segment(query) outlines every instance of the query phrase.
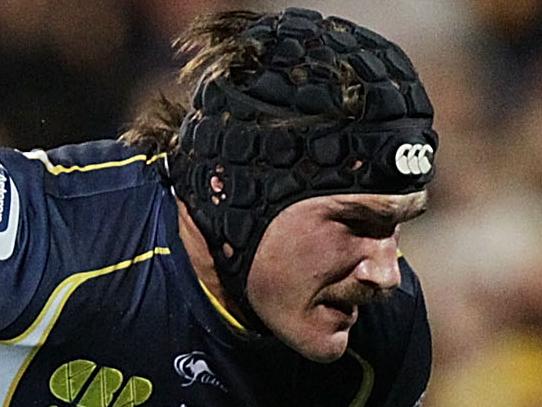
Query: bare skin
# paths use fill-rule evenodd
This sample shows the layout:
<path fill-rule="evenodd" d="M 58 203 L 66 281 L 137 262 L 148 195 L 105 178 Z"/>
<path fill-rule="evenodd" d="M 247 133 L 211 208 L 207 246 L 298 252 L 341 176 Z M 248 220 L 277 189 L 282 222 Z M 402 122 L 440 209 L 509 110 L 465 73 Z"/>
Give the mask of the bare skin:
<path fill-rule="evenodd" d="M 307 358 L 319 362 L 330 362 L 339 358 L 346 350 L 350 329 L 358 319 L 358 305 L 400 285 L 400 277 L 397 255 L 400 224 L 418 216 L 425 211 L 426 199 L 425 191 L 406 195 L 371 195 L 367 194 L 335 195 L 307 199 L 289 206 L 276 216 L 266 230 L 258 247 L 247 281 L 247 295 L 253 309 L 276 337 Z M 184 205 L 179 201 L 180 234 L 198 276 L 227 309 L 242 320 L 239 310 L 228 298 L 221 285 L 205 240 L 189 216 Z"/>
<path fill-rule="evenodd" d="M 220 302 L 222 306 L 232 313 L 240 321 L 246 322 L 235 302 L 229 298 L 221 284 L 211 255 L 206 242 L 203 236 L 189 214 L 185 204 L 181 201 L 177 199 L 179 226 L 179 234 L 189 256 L 192 266 L 198 277 Z"/>

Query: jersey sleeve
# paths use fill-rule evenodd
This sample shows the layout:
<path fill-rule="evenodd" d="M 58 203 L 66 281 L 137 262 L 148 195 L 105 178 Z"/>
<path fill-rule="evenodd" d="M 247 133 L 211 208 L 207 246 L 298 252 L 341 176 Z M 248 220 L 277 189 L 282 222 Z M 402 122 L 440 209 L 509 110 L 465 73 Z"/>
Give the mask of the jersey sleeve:
<path fill-rule="evenodd" d="M 44 189 L 44 166 L 37 160 L 28 159 L 23 153 L 16 150 L 1 147 L 0 152 L 0 340 L 2 336 L 2 331 L 16 320 L 31 300 L 41 279 L 47 258 L 48 238 L 48 219 Z"/>

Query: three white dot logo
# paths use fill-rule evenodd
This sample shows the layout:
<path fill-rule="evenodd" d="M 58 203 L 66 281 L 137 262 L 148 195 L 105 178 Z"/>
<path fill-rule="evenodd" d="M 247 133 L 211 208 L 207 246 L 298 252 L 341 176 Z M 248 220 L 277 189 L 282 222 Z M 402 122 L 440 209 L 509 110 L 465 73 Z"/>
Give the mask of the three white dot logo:
<path fill-rule="evenodd" d="M 433 148 L 428 144 L 410 144 L 406 143 L 401 145 L 397 150 L 395 157 L 396 165 L 397 169 L 404 175 L 415 175 L 426 174 L 430 172 L 432 168 L 432 164 L 428 156 L 428 152 L 431 156 L 434 152 Z"/>

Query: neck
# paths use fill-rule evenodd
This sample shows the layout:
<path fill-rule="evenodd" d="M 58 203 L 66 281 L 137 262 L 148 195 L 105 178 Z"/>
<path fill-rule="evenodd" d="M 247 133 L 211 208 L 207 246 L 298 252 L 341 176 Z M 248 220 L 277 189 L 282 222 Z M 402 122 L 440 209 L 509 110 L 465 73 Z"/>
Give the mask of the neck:
<path fill-rule="evenodd" d="M 236 319 L 243 324 L 246 324 L 246 319 L 235 302 L 228 296 L 221 283 L 214 262 L 204 238 L 200 231 L 189 214 L 185 204 L 181 201 L 177 200 L 178 211 L 179 233 L 181 239 L 190 259 L 191 264 L 207 295 L 210 297 L 211 301 L 215 301 Z"/>

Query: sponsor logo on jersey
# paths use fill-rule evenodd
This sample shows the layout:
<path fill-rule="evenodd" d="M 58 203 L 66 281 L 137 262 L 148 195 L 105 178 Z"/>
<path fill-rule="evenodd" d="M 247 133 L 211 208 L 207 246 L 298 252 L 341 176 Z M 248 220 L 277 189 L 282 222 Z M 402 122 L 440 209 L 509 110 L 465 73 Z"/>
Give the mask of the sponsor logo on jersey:
<path fill-rule="evenodd" d="M 5 260 L 11 257 L 14 250 L 18 227 L 20 206 L 19 195 L 16 187 L 13 181 L 4 167 L 0 164 L 0 260 Z"/>
<path fill-rule="evenodd" d="M 58 399 L 71 406 L 100 407 L 133 407 L 143 405 L 151 396 L 153 387 L 151 382 L 146 378 L 134 376 L 125 381 L 121 371 L 108 367 L 99 367 L 94 362 L 80 359 L 63 364 L 53 373 L 49 381 L 49 386 L 52 394 Z"/>
<path fill-rule="evenodd" d="M 10 209 L 10 186 L 9 179 L 6 172 L 4 168 L 0 166 L 0 232 L 4 232 L 7 228 Z"/>
<path fill-rule="evenodd" d="M 218 388 L 227 393 L 228 391 L 226 388 L 211 369 L 205 359 L 206 357 L 205 353 L 198 351 L 194 351 L 194 352 L 183 354 L 176 357 L 174 361 L 174 367 L 176 371 L 182 378 L 181 386 L 186 387 L 190 386 L 197 382 L 198 383 L 211 385 Z"/>
<path fill-rule="evenodd" d="M 428 144 L 414 144 L 414 145 L 406 143 L 400 146 L 397 151 L 395 156 L 396 166 L 400 173 L 407 175 L 415 175 L 426 174 L 430 172 L 432 168 L 432 159 L 434 151 L 432 147 Z"/>

